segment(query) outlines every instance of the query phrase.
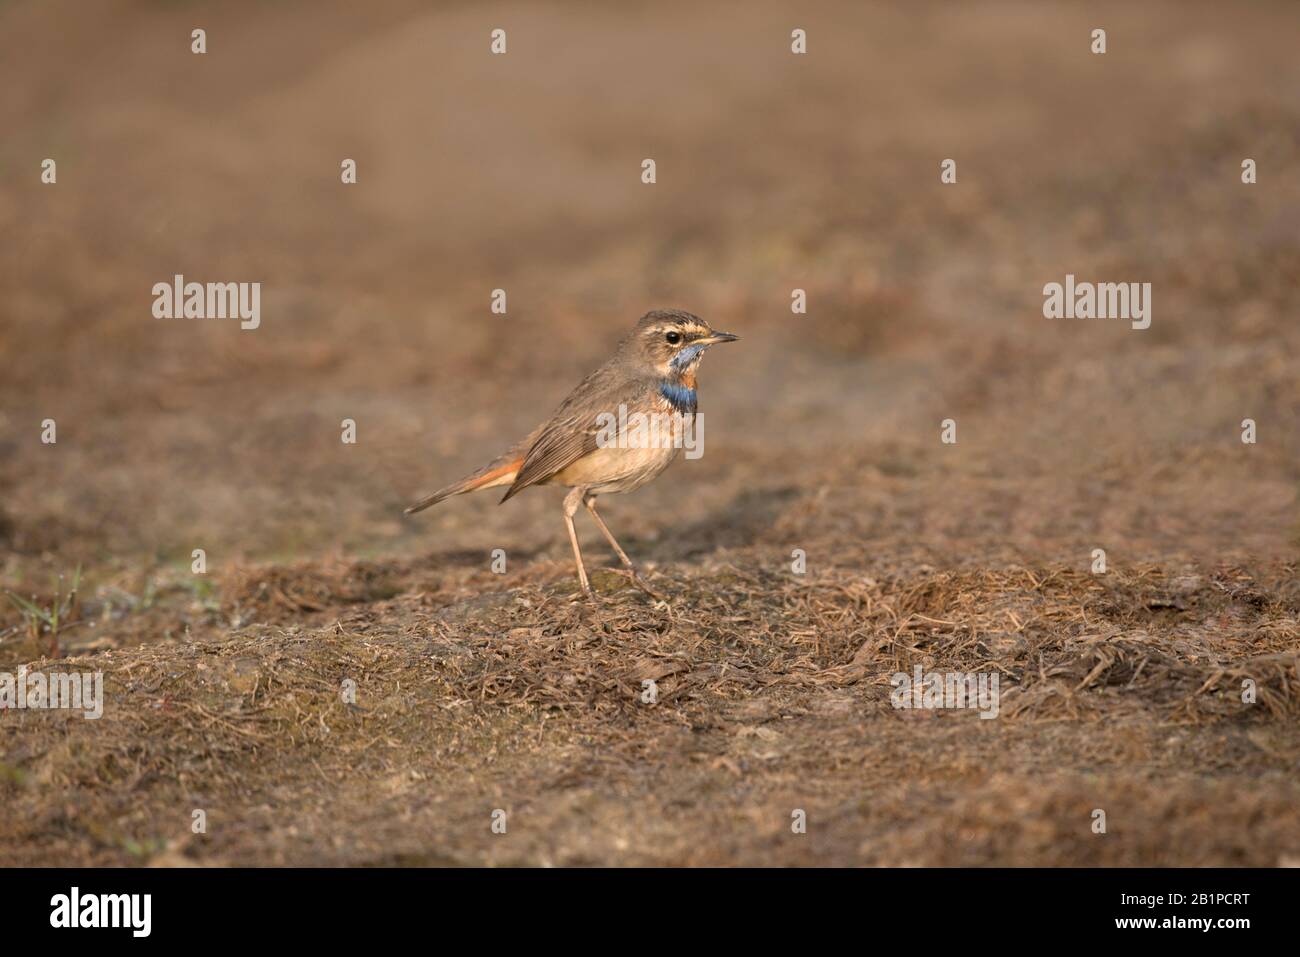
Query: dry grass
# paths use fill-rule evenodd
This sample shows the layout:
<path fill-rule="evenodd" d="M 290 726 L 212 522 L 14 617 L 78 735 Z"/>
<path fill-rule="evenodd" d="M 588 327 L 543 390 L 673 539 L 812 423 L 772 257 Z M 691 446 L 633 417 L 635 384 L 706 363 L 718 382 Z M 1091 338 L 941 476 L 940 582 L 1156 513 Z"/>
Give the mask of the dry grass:
<path fill-rule="evenodd" d="M 1283 779 L 1300 746 L 1295 568 L 1224 568 L 1171 578 L 1150 567 L 1092 575 L 1058 567 L 872 578 L 833 571 L 804 578 L 742 558 L 724 565 L 673 569 L 654 580 L 670 601 L 657 604 L 613 573 L 598 573 L 599 601 L 580 601 L 561 563 L 530 569 L 537 581 L 503 589 L 489 572 L 422 590 L 436 556 L 414 563 L 246 568 L 221 604 L 243 623 L 216 637 L 66 662 L 108 672 L 106 715 L 99 721 L 27 712 L 6 715 L 10 737 L 4 842 L 9 863 L 35 862 L 54 852 L 86 863 L 163 862 L 554 862 L 557 824 L 571 831 L 575 787 L 602 809 L 562 850 L 565 861 L 800 863 L 816 859 L 828 828 L 854 838 L 831 859 L 877 863 L 1048 862 L 1147 863 L 1143 842 L 1088 843 L 1091 807 L 1142 807 L 1161 787 L 1130 778 L 1134 764 L 1212 767 L 1227 759 L 1225 740 L 1261 778 L 1260 787 L 1242 795 L 1206 779 L 1178 800 L 1195 804 L 1210 794 L 1228 818 L 1268 811 L 1282 847 L 1219 828 L 1180 845 L 1177 862 L 1264 862 L 1291 847 L 1298 816 Z M 996 671 L 1002 680 L 1002 712 L 994 732 L 972 714 L 894 711 L 888 678 L 915 665 L 943 671 Z M 699 809 L 722 833 L 690 850 L 676 839 L 623 856 L 613 851 L 628 825 L 607 804 Z M 997 771 L 1031 746 L 1056 754 L 1084 743 L 1097 757 L 1044 771 L 1049 783 L 1026 803 L 1021 775 Z M 820 838 L 804 846 L 778 838 L 780 821 L 760 811 L 783 798 L 815 808 Z M 941 814 L 975 844 L 913 846 L 925 814 Z M 501 806 L 512 815 L 511 844 L 484 841 L 489 808 Z M 454 823 L 412 852 L 406 830 L 447 813 Z M 714 806 L 743 781 L 752 818 Z M 200 839 L 183 827 L 193 806 L 220 824 Z M 887 764 L 863 767 L 854 752 L 866 746 L 891 751 Z M 894 796 L 864 807 L 859 787 L 866 781 Z M 379 808 L 399 806 L 408 823 L 376 820 Z M 299 813 L 331 820 L 324 833 L 300 822 Z M 1243 704 L 1241 681 L 1257 684 L 1257 703 Z M 345 679 L 357 683 L 355 705 L 340 695 Z M 1044 834 L 1067 839 L 1068 850 L 1043 846 Z M 646 680 L 657 683 L 657 701 L 641 700 Z M 278 807 L 274 840 L 265 817 Z M 910 807 L 890 816 L 905 792 Z"/>

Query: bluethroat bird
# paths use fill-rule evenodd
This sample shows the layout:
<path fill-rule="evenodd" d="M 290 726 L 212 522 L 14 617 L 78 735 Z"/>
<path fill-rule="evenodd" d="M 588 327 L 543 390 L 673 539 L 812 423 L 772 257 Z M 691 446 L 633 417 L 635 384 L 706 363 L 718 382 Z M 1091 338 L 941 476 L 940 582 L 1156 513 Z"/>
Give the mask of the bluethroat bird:
<path fill-rule="evenodd" d="M 545 423 L 488 465 L 410 506 L 405 513 L 419 512 L 453 495 L 508 485 L 502 503 L 532 485 L 557 484 L 571 488 L 563 501 L 563 513 L 582 591 L 592 594 L 573 521 L 579 505 L 585 506 L 633 580 L 652 593 L 595 508 L 597 495 L 629 492 L 653 480 L 672 462 L 683 443 L 683 433 L 695 434 L 697 404 L 696 371 L 708 346 L 738 339 L 734 334 L 714 331 L 705 320 L 685 311 L 659 310 L 648 312 L 619 344 L 613 356 L 578 385 Z"/>

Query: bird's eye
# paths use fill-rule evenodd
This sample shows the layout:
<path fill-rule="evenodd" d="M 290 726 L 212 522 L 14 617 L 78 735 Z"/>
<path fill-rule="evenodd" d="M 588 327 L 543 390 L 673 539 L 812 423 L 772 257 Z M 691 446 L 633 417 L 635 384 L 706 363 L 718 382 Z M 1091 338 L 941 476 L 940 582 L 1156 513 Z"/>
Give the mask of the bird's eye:
<path fill-rule="evenodd" d="M 670 344 L 676 345 L 681 341 L 682 337 L 678 332 L 672 331 L 667 332 L 665 337 L 667 342 Z"/>

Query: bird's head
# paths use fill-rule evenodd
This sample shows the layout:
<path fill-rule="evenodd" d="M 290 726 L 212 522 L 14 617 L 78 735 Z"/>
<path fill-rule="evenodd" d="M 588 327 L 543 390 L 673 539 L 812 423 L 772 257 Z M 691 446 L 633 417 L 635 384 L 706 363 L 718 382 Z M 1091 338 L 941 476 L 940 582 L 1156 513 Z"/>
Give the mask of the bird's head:
<path fill-rule="evenodd" d="M 737 340 L 739 336 L 713 330 L 706 321 L 688 312 L 676 310 L 656 310 L 648 313 L 640 319 L 632 333 L 624 342 L 623 348 L 642 364 L 651 367 L 660 378 L 686 381 L 693 385 L 694 372 L 706 350 L 712 345 Z"/>

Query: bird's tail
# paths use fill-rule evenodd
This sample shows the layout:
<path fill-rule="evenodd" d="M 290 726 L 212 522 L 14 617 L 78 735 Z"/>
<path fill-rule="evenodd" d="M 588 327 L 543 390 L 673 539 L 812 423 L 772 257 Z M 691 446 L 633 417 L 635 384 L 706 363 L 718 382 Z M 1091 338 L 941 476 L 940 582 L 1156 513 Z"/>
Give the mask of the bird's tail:
<path fill-rule="evenodd" d="M 503 460 L 498 460 L 473 473 L 465 478 L 433 493 L 405 509 L 405 514 L 413 514 L 428 508 L 449 497 L 482 489 L 512 484 L 523 462 L 523 458 L 510 458 Z"/>

